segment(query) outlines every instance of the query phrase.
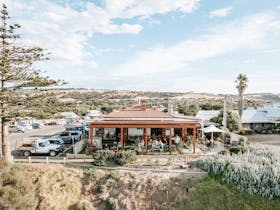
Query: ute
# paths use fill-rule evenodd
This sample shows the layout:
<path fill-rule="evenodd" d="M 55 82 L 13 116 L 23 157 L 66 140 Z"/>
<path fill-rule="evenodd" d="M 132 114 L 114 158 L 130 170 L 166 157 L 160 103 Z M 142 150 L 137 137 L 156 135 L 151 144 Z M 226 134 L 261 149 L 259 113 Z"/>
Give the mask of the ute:
<path fill-rule="evenodd" d="M 26 143 L 17 148 L 18 151 L 22 152 L 23 155 L 27 157 L 31 155 L 32 154 L 48 154 L 53 157 L 54 156 L 58 153 L 62 151 L 63 151 L 63 147 L 61 145 L 51 144 L 50 143 L 47 139 L 37 139 L 39 140 L 35 140 L 30 143 Z"/>

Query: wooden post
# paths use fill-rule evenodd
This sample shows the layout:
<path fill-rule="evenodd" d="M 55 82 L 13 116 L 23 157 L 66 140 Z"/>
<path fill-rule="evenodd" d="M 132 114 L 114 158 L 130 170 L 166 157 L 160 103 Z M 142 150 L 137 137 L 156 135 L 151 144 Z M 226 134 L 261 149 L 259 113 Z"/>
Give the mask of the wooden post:
<path fill-rule="evenodd" d="M 148 143 L 147 145 L 148 142 L 148 139 L 147 128 L 144 128 L 144 139 L 146 150 L 147 148 Z"/>
<path fill-rule="evenodd" d="M 128 138 L 128 128 L 124 128 L 124 143 L 126 143 Z"/>
<path fill-rule="evenodd" d="M 186 142 L 186 128 L 184 126 L 182 129 L 182 141 Z"/>
<path fill-rule="evenodd" d="M 46 157 L 46 164 L 50 163 L 49 162 L 49 157 Z"/>
<path fill-rule="evenodd" d="M 162 128 L 162 137 L 165 138 L 166 136 L 166 129 L 164 128 Z"/>
<path fill-rule="evenodd" d="M 169 152 L 171 156 L 172 150 L 172 128 L 170 128 L 170 132 L 169 141 Z"/>
<path fill-rule="evenodd" d="M 91 124 L 89 128 L 89 133 L 90 147 L 91 153 L 93 150 L 93 127 Z"/>
<path fill-rule="evenodd" d="M 124 149 L 124 128 L 121 128 L 121 140 L 120 138 L 121 144 L 121 151 L 125 150 Z"/>
<path fill-rule="evenodd" d="M 28 159 L 28 163 L 31 164 L 31 157 L 29 155 Z"/>
<path fill-rule="evenodd" d="M 195 154 L 196 140 L 196 128 L 194 125 L 193 130 L 193 154 Z"/>

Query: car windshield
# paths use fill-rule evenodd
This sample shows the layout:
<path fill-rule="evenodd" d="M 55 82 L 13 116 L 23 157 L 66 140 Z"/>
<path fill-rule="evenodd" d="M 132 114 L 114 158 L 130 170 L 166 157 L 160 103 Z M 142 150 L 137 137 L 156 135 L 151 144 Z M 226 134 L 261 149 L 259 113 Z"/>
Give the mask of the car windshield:
<path fill-rule="evenodd" d="M 48 141 L 44 142 L 45 147 L 46 146 L 49 146 L 51 144 L 49 143 L 51 142 Z"/>

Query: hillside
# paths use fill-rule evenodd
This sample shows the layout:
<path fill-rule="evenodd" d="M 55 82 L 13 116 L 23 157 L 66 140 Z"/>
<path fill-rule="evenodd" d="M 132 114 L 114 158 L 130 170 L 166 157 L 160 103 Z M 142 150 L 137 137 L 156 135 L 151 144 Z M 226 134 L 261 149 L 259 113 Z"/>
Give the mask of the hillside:
<path fill-rule="evenodd" d="M 15 116 L 31 116 L 39 118 L 48 118 L 59 117 L 59 112 L 72 111 L 81 116 L 85 115 L 90 110 L 98 109 L 105 113 L 131 106 L 139 103 L 139 100 L 143 98 L 147 99 L 148 105 L 152 105 L 162 109 L 162 110 L 166 110 L 169 104 L 173 104 L 174 109 L 186 115 L 195 115 L 198 110 L 203 109 L 209 110 L 214 109 L 221 109 L 223 105 L 223 96 L 219 95 L 204 93 L 199 93 L 187 92 L 183 93 L 167 92 L 155 92 L 107 90 L 70 89 L 50 89 L 46 90 L 38 90 L 34 91 L 28 90 L 23 91 L 20 95 L 35 95 L 39 92 L 44 95 L 44 99 L 36 99 L 22 103 L 19 111 Z M 266 103 L 276 102 L 280 102 L 280 94 L 251 94 L 245 95 L 245 106 L 261 106 Z M 237 95 L 228 95 L 228 104 L 229 108 L 236 109 L 238 99 Z"/>
<path fill-rule="evenodd" d="M 192 209 L 278 209 L 280 203 L 279 199 L 270 200 L 260 197 L 238 192 L 235 187 L 224 184 L 217 180 L 208 176 L 170 174 L 153 174 L 149 172 L 115 172 L 96 170 L 89 168 L 76 168 L 59 165 L 28 165 L 0 166 L 0 209 L 6 210 L 11 209 L 26 209 L 31 210 L 35 209 L 70 210 L 91 210 L 96 209 L 105 210 L 136 209 L 134 210 L 165 209 L 177 209 L 175 210 Z"/>

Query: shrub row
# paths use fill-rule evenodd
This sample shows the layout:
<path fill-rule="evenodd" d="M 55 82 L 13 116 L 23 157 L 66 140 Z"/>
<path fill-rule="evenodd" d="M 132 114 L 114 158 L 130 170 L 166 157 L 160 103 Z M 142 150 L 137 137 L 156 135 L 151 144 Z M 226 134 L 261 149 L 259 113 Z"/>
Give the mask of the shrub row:
<path fill-rule="evenodd" d="M 264 197 L 272 198 L 280 196 L 280 160 L 279 149 L 272 146 L 256 144 L 247 147 L 247 152 L 235 155 L 229 156 L 231 155 L 216 155 L 205 158 L 197 161 L 197 166 L 209 172 L 208 173 L 216 175 L 222 178 L 223 181 L 230 184 L 235 184 L 240 191 L 245 191 L 251 194 L 258 194 Z"/>
<path fill-rule="evenodd" d="M 130 150 L 124 151 L 118 151 L 114 153 L 115 152 L 109 151 L 99 150 L 93 153 L 93 157 L 94 161 L 93 164 L 99 166 L 104 166 L 108 164 L 109 162 L 113 162 L 119 165 L 124 165 L 132 162 L 136 160 L 136 155 L 135 151 L 128 151 Z"/>

